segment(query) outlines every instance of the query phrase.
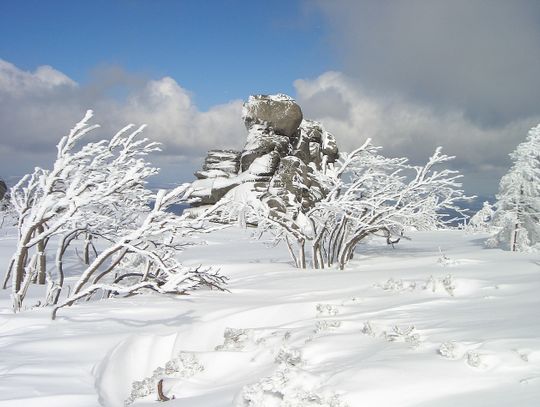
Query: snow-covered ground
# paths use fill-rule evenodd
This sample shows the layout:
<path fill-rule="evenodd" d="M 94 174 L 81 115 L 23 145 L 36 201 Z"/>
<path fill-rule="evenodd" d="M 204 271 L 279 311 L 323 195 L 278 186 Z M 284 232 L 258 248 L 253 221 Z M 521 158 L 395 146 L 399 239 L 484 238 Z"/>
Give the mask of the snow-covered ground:
<path fill-rule="evenodd" d="M 483 236 L 451 231 L 412 234 L 412 241 L 402 241 L 393 249 L 377 242 L 362 246 L 347 270 L 302 271 L 293 268 L 283 247 L 269 247 L 251 239 L 248 231 L 229 229 L 208 236 L 209 243 L 181 254 L 188 264 L 217 265 L 230 279 L 229 292 L 201 291 L 185 297 L 168 297 L 151 294 L 82 304 L 60 310 L 57 321 L 50 321 L 50 309 L 34 308 L 15 315 L 11 313 L 8 292 L 0 291 L 0 406 L 53 407 L 122 406 L 129 397 L 153 392 L 144 398 L 132 397 L 134 406 L 157 404 L 157 380 L 163 378 L 163 394 L 173 399 L 166 406 L 203 407 L 248 406 L 379 406 L 539 406 L 540 394 L 540 256 L 483 248 Z M 13 237 L 2 235 L 0 239 L 0 267 L 4 269 L 14 245 Z M 148 378 L 133 390 L 131 385 Z"/>

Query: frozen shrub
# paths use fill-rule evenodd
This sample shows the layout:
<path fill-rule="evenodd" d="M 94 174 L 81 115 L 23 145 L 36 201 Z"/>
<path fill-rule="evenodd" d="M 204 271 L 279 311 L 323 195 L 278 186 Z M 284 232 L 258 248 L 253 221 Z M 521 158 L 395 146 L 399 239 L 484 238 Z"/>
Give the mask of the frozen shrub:
<path fill-rule="evenodd" d="M 469 366 L 476 368 L 480 368 L 485 366 L 482 356 L 478 353 L 474 351 L 470 351 L 466 353 L 466 361 Z"/>
<path fill-rule="evenodd" d="M 456 344 L 453 342 L 445 342 L 440 345 L 438 352 L 441 356 L 447 359 L 454 360 L 458 359 Z"/>
<path fill-rule="evenodd" d="M 304 377 L 298 371 L 288 367 L 279 367 L 272 375 L 262 378 L 256 383 L 244 386 L 235 404 L 236 407 L 349 407 L 338 394 L 333 393 L 321 392 L 313 383 L 313 377 Z"/>
<path fill-rule="evenodd" d="M 456 261 L 447 256 L 439 247 L 439 251 L 440 255 L 437 261 L 438 264 L 444 267 L 452 266 L 456 264 Z"/>
<path fill-rule="evenodd" d="M 203 371 L 204 367 L 193 354 L 181 352 L 177 357 L 167 362 L 164 367 L 159 367 L 154 370 L 151 376 L 147 377 L 140 381 L 136 381 L 132 383 L 132 389 L 129 397 L 125 400 L 124 405 L 127 406 L 131 405 L 136 400 L 145 397 L 156 392 L 158 382 L 165 377 L 184 378 L 188 378 L 193 376 L 198 373 Z"/>
<path fill-rule="evenodd" d="M 324 331 L 335 328 L 339 328 L 341 325 L 341 321 L 333 320 L 320 320 L 322 321 L 317 321 L 315 329 L 315 333 L 317 334 Z"/>
<path fill-rule="evenodd" d="M 443 286 L 446 291 L 450 296 L 454 296 L 454 291 L 456 287 L 455 286 L 452 275 L 448 274 L 445 278 L 441 280 Z"/>
<path fill-rule="evenodd" d="M 252 330 L 247 329 L 226 328 L 224 332 L 224 343 L 221 345 L 219 345 L 214 349 L 218 351 L 225 350 L 239 350 L 243 349 L 252 337 Z"/>
<path fill-rule="evenodd" d="M 454 296 L 454 292 L 456 287 L 452 274 L 448 274 L 447 276 L 441 279 L 436 279 L 432 276 L 428 279 L 422 288 L 425 290 L 431 290 L 434 294 L 440 288 L 444 289 L 450 296 Z"/>
<path fill-rule="evenodd" d="M 383 335 L 385 339 L 391 342 L 404 342 L 409 343 L 412 347 L 416 347 L 420 345 L 420 335 L 415 332 L 415 326 L 410 326 L 404 329 L 400 328 L 397 325 L 393 327 L 391 332 L 384 331 Z"/>
<path fill-rule="evenodd" d="M 376 334 L 373 329 L 371 324 L 368 320 L 367 322 L 365 322 L 361 332 L 365 335 L 371 336 L 375 338 Z"/>
<path fill-rule="evenodd" d="M 399 292 L 407 290 L 412 291 L 416 289 L 416 281 L 404 281 L 400 279 L 396 279 L 390 278 L 385 283 L 375 285 L 386 291 Z"/>
<path fill-rule="evenodd" d="M 280 364 L 284 364 L 288 366 L 300 366 L 303 362 L 301 351 L 296 349 L 292 349 L 287 347 L 281 347 L 275 359 L 275 363 Z"/>
<path fill-rule="evenodd" d="M 338 314 L 339 313 L 339 309 L 335 306 L 330 304 L 317 304 L 316 307 L 317 312 L 317 316 L 334 316 Z"/>

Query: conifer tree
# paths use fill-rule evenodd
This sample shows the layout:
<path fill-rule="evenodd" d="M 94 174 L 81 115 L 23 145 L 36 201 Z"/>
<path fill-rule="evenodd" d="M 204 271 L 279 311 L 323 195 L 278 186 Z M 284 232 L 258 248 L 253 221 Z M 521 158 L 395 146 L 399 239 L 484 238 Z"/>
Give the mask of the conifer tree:
<path fill-rule="evenodd" d="M 515 151 L 510 154 L 513 164 L 508 173 L 501 178 L 493 223 L 498 228 L 498 232 L 487 242 L 489 246 L 499 246 L 514 251 L 526 251 L 540 248 L 540 124 L 530 130 L 525 141 L 518 145 Z"/>

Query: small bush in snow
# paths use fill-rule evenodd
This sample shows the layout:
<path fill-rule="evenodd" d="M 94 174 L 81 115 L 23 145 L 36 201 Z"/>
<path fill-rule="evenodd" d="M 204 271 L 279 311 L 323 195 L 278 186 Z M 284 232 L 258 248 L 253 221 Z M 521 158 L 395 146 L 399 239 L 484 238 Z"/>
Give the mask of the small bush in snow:
<path fill-rule="evenodd" d="M 328 330 L 331 329 L 339 328 L 341 325 L 341 321 L 335 320 L 320 320 L 322 321 L 317 321 L 316 324 L 314 332 L 317 334 Z"/>
<path fill-rule="evenodd" d="M 386 291 L 397 292 L 406 291 L 414 291 L 416 288 L 416 281 L 404 281 L 400 279 L 395 279 L 391 278 L 382 284 L 376 284 L 376 286 L 381 288 Z"/>
<path fill-rule="evenodd" d="M 438 264 L 444 267 L 451 266 L 455 265 L 456 264 L 455 260 L 454 260 L 449 257 L 439 248 L 439 251 L 440 255 L 437 261 Z"/>
<path fill-rule="evenodd" d="M 282 365 L 271 375 L 261 379 L 256 383 L 244 386 L 236 400 L 235 407 L 343 407 L 349 407 L 338 394 L 319 391 L 313 377 L 309 377 L 295 369 Z"/>
<path fill-rule="evenodd" d="M 214 349 L 218 351 L 225 350 L 239 350 L 244 349 L 247 343 L 251 340 L 253 335 L 251 330 L 247 329 L 226 328 L 224 332 L 224 343 L 221 345 L 219 345 Z"/>
<path fill-rule="evenodd" d="M 412 347 L 417 347 L 420 343 L 420 335 L 415 332 L 415 326 L 410 326 L 403 329 L 397 326 L 393 327 L 391 332 L 384 331 L 383 335 L 385 339 L 391 342 L 405 342 L 411 344 Z"/>
<path fill-rule="evenodd" d="M 321 304 L 321 303 L 316 305 L 317 316 L 334 316 L 338 314 L 339 313 L 339 309 L 334 305 L 330 304 Z"/>
<path fill-rule="evenodd" d="M 204 367 L 193 354 L 181 352 L 177 357 L 167 362 L 164 367 L 159 367 L 155 369 L 151 376 L 147 377 L 142 380 L 133 382 L 130 396 L 125 400 L 124 405 L 127 406 L 131 405 L 136 400 L 145 397 L 156 392 L 158 382 L 166 377 L 181 378 L 185 379 L 193 376 L 198 373 L 203 371 Z"/>
<path fill-rule="evenodd" d="M 288 347 L 281 347 L 275 359 L 275 363 L 280 364 L 284 364 L 288 366 L 300 366 L 303 362 L 301 351 L 297 349 L 292 349 Z"/>
<path fill-rule="evenodd" d="M 469 366 L 476 368 L 480 368 L 485 367 L 485 364 L 481 355 L 478 353 L 474 351 L 470 351 L 466 353 L 466 361 Z"/>
<path fill-rule="evenodd" d="M 457 353 L 457 348 L 455 343 L 453 342 L 445 342 L 440 345 L 440 346 L 438 350 L 438 353 L 443 357 L 447 359 L 454 360 L 459 359 L 460 356 Z"/>
<path fill-rule="evenodd" d="M 367 322 L 365 322 L 361 331 L 364 335 L 366 335 L 374 337 L 376 336 L 376 333 L 375 333 L 371 324 L 368 320 Z"/>
<path fill-rule="evenodd" d="M 450 296 L 454 296 L 454 292 L 456 287 L 452 276 L 451 273 L 441 280 L 441 281 L 445 290 Z"/>
<path fill-rule="evenodd" d="M 454 296 L 454 294 L 456 287 L 453 277 L 450 273 L 447 276 L 441 279 L 436 279 L 432 276 L 427 280 L 423 287 L 424 290 L 431 290 L 434 294 L 441 286 L 450 296 Z"/>

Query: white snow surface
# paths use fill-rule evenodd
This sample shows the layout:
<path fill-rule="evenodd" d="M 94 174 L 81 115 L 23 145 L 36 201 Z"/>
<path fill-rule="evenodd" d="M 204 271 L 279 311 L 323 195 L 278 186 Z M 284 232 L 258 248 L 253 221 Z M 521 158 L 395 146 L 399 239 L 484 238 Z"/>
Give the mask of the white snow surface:
<path fill-rule="evenodd" d="M 123 406 L 132 392 L 132 382 L 147 379 L 137 390 L 132 406 L 157 405 L 156 380 L 163 379 L 163 393 L 172 399 L 165 404 L 172 407 L 279 406 L 375 407 L 424 406 L 539 406 L 540 394 L 540 255 L 531 253 L 515 253 L 483 248 L 484 235 L 469 235 L 459 231 L 414 233 L 411 241 L 402 241 L 393 249 L 376 240 L 360 247 L 348 270 L 299 270 L 292 267 L 285 247 L 272 247 L 251 238 L 249 231 L 232 228 L 207 235 L 208 243 L 180 254 L 187 264 L 217 265 L 230 279 L 229 292 L 203 291 L 180 297 L 147 294 L 125 298 L 82 303 L 60 311 L 56 321 L 50 321 L 50 308 L 35 307 L 14 315 L 11 311 L 8 290 L 0 293 L 0 406 L 57 407 Z M 14 237 L 0 229 L 0 267 L 5 268 L 15 244 Z"/>

